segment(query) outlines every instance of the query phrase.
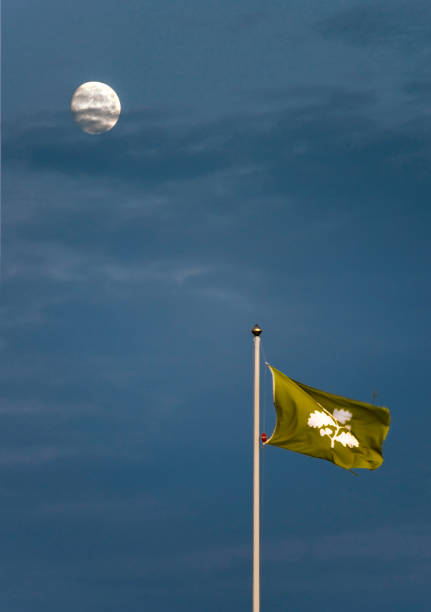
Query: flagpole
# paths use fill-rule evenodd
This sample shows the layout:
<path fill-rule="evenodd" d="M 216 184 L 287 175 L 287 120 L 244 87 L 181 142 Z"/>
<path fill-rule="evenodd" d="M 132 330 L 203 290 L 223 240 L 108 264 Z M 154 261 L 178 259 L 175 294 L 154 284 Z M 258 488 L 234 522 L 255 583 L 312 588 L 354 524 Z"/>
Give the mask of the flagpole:
<path fill-rule="evenodd" d="M 254 337 L 254 432 L 253 455 L 253 599 L 253 612 L 260 612 L 260 450 L 259 445 L 260 423 L 260 336 L 262 329 L 256 324 L 251 331 Z"/>

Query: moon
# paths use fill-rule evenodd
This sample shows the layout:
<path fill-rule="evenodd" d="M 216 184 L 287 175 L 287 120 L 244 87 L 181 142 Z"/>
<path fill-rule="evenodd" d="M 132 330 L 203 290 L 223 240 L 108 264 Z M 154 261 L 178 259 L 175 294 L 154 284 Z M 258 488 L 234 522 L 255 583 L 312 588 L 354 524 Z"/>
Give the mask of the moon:
<path fill-rule="evenodd" d="M 71 110 L 74 120 L 83 131 L 89 134 L 100 134 L 110 130 L 117 124 L 121 110 L 121 106 L 119 98 L 117 94 L 111 87 L 104 83 L 98 82 L 86 82 L 79 86 L 74 93 L 70 103 Z"/>

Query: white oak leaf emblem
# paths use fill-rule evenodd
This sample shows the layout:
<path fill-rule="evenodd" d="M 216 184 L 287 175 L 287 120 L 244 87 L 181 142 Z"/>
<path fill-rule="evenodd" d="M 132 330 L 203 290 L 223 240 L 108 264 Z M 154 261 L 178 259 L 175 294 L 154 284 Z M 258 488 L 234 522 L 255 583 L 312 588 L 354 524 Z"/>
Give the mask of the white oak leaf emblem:
<path fill-rule="evenodd" d="M 350 432 L 350 427 L 347 423 L 352 417 L 352 412 L 342 409 L 335 409 L 332 416 L 322 405 L 322 411 L 316 410 L 311 413 L 307 422 L 310 427 L 315 428 L 319 428 L 321 437 L 328 436 L 331 441 L 331 448 L 334 448 L 335 442 L 339 442 L 342 446 L 351 448 L 355 447 L 359 447 L 359 442 L 355 436 Z"/>

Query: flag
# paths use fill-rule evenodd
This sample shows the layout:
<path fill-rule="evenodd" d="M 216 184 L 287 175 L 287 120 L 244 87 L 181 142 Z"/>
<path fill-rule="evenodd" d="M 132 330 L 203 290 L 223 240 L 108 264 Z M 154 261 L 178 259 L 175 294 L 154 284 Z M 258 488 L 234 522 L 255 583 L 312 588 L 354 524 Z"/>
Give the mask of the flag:
<path fill-rule="evenodd" d="M 387 408 L 349 399 L 323 391 L 293 380 L 271 366 L 268 366 L 273 376 L 273 395 L 276 412 L 276 423 L 274 431 L 265 444 L 277 446 L 308 455 L 330 461 L 346 469 L 357 468 L 376 469 L 383 463 L 382 446 L 390 427 L 390 413 Z"/>

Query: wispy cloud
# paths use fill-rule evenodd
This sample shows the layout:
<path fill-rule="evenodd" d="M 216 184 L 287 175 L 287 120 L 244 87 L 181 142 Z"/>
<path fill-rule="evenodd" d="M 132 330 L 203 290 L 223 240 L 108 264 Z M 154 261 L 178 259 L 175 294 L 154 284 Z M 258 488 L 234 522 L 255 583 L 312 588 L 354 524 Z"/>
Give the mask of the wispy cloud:
<path fill-rule="evenodd" d="M 428 524 L 413 526 L 404 525 L 396 527 L 379 527 L 371 531 L 355 531 L 329 534 L 310 537 L 294 538 L 278 542 L 268 541 L 265 546 L 265 558 L 269 561 L 277 561 L 294 562 L 299 560 L 310 559 L 319 562 L 324 562 L 330 559 L 333 562 L 345 559 L 374 559 L 382 561 L 391 561 L 405 559 L 425 560 L 431 558 L 431 529 Z"/>
<path fill-rule="evenodd" d="M 128 283 L 135 284 L 147 281 L 157 281 L 182 285 L 191 279 L 207 275 L 212 271 L 211 267 L 191 262 L 183 262 L 172 260 L 153 261 L 137 263 L 133 262 L 109 261 L 109 257 L 101 257 L 93 253 L 86 253 L 58 243 L 38 243 L 33 242 L 25 244 L 26 250 L 18 254 L 16 258 L 11 257 L 6 266 L 5 281 L 21 278 L 30 278 L 43 277 L 59 283 L 72 283 L 95 282 L 101 284 L 107 282 Z"/>
<path fill-rule="evenodd" d="M 426 2 L 414 0 L 407 5 L 399 0 L 394 1 L 396 2 L 376 4 L 361 3 L 353 6 L 348 6 L 337 13 L 322 19 L 319 24 L 319 31 L 326 36 L 335 39 L 357 46 L 363 47 L 376 45 L 390 47 L 395 47 L 405 50 L 420 50 L 431 34 L 431 22 L 429 15 L 428 6 Z"/>
<path fill-rule="evenodd" d="M 95 519 L 117 521 L 150 521 L 151 519 L 166 520 L 173 516 L 177 517 L 182 515 L 189 514 L 189 509 L 183 508 L 180 501 L 174 507 L 154 495 L 114 499 L 93 499 L 74 501 L 60 501 L 42 504 L 34 509 L 35 513 L 43 517 L 53 516 L 69 520 L 73 517 L 75 519 Z"/>
<path fill-rule="evenodd" d="M 21 450 L 16 449 L 8 451 L 3 449 L 0 453 L 0 466 L 36 466 L 50 462 L 56 461 L 60 459 L 70 457 L 79 454 L 77 449 L 54 446 L 47 446 L 45 447 L 38 447 Z"/>

